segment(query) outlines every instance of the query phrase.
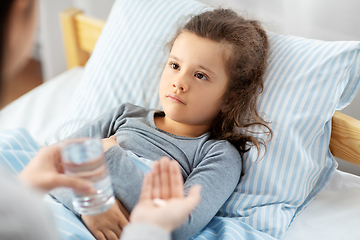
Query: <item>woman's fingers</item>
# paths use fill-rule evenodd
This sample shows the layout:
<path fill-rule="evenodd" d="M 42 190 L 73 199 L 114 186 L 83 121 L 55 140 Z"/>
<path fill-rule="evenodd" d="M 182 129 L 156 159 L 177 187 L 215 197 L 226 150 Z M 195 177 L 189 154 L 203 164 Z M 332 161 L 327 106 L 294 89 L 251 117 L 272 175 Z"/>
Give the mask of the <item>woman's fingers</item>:
<path fill-rule="evenodd" d="M 183 198 L 184 196 L 183 180 L 180 168 L 177 162 L 175 161 L 171 161 L 170 164 L 169 169 L 170 167 L 170 187 L 171 185 L 170 197 L 175 198 Z"/>
<path fill-rule="evenodd" d="M 160 198 L 161 194 L 161 188 L 160 171 L 160 163 L 159 161 L 155 161 L 153 164 L 153 168 L 152 172 L 153 176 L 152 189 L 152 198 Z"/>
<path fill-rule="evenodd" d="M 170 159 L 166 157 L 162 157 L 160 160 L 160 169 L 161 193 L 160 198 L 166 200 L 169 198 L 170 198 L 170 193 L 171 189 L 170 182 L 169 171 Z"/>
<path fill-rule="evenodd" d="M 166 200 L 172 197 L 184 197 L 183 183 L 181 171 L 179 166 L 176 161 L 172 161 L 167 157 L 162 157 L 159 161 L 155 161 L 153 165 L 153 183 L 152 198 L 160 198 Z"/>
<path fill-rule="evenodd" d="M 78 192 L 92 194 L 96 192 L 96 190 L 95 190 L 92 182 L 88 180 L 83 179 L 76 177 L 72 177 L 67 175 L 61 174 L 60 174 L 53 177 L 53 186 L 49 188 L 62 186 L 60 187 L 68 187 Z"/>
<path fill-rule="evenodd" d="M 190 188 L 187 196 L 185 199 L 186 203 L 185 205 L 188 209 L 189 213 L 190 212 L 200 203 L 201 199 L 201 189 L 202 189 L 201 185 L 197 184 L 195 184 Z"/>

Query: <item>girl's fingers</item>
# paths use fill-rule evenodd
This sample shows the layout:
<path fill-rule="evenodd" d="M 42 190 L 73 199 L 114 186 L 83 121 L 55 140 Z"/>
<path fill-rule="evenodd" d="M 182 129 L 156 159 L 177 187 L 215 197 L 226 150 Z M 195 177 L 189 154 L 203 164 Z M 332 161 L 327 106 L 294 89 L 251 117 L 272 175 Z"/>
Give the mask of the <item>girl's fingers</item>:
<path fill-rule="evenodd" d="M 118 225 L 120 228 L 120 232 L 128 223 L 129 225 L 129 220 L 128 220 L 123 212 L 122 213 L 121 215 L 120 213 L 118 220 L 119 220 Z M 121 232 L 120 233 L 121 235 Z"/>
<path fill-rule="evenodd" d="M 95 231 L 97 232 L 92 232 L 92 233 L 97 240 L 107 240 L 103 232 L 99 231 Z"/>
<path fill-rule="evenodd" d="M 152 184 L 153 180 L 152 173 L 150 172 L 148 172 L 145 176 L 144 178 L 142 187 L 139 199 L 140 202 L 143 201 L 151 199 L 152 195 Z"/>
<path fill-rule="evenodd" d="M 170 197 L 175 198 L 183 198 L 184 196 L 183 180 L 180 168 L 177 162 L 175 161 L 171 161 L 170 164 L 170 184 L 171 188 L 170 193 Z"/>
<path fill-rule="evenodd" d="M 121 229 L 120 228 L 120 233 L 119 235 L 115 232 L 113 230 L 107 229 L 109 230 L 105 230 L 104 233 L 104 234 L 106 238 L 106 240 L 118 240 L 120 237 L 121 233 Z M 118 231 L 117 229 L 116 231 Z"/>
<path fill-rule="evenodd" d="M 170 159 L 166 157 L 164 157 L 160 159 L 160 167 L 161 193 L 160 198 L 166 200 L 170 197 L 170 184 L 169 169 Z"/>
<path fill-rule="evenodd" d="M 153 174 L 152 191 L 152 198 L 160 198 L 161 194 L 161 187 L 160 170 L 160 163 L 159 161 L 155 161 L 153 164 L 153 168 L 152 170 Z"/>

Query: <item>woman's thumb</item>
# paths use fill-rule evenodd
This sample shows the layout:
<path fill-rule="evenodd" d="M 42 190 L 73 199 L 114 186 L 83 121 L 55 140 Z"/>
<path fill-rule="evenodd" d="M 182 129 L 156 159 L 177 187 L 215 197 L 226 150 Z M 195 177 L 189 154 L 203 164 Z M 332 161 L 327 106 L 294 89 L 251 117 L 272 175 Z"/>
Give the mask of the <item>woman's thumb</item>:
<path fill-rule="evenodd" d="M 201 192 L 202 186 L 198 184 L 194 184 L 189 190 L 187 197 L 186 196 L 187 206 L 192 210 L 200 203 L 201 199 Z"/>
<path fill-rule="evenodd" d="M 90 193 L 95 193 L 96 191 L 94 188 L 93 184 L 91 181 L 79 178 L 66 175 L 60 175 L 58 181 L 58 185 L 62 187 L 66 187 L 71 188 L 76 191 L 78 192 L 92 194 Z"/>

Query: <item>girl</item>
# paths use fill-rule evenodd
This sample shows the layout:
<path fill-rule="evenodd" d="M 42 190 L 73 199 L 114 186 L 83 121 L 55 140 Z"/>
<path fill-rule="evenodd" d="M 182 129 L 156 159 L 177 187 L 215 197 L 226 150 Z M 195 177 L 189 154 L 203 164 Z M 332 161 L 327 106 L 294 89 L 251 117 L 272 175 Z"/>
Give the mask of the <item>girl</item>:
<path fill-rule="evenodd" d="M 121 203 L 129 212 L 134 207 L 139 195 L 143 172 L 136 167 L 135 163 L 124 157 L 124 150 L 128 150 L 140 157 L 155 160 L 166 155 L 180 164 L 185 183 L 184 187 L 186 192 L 196 183 L 202 185 L 202 201 L 182 226 L 173 232 L 173 239 L 188 239 L 199 231 L 208 223 L 231 194 L 239 182 L 241 171 L 241 155 L 254 145 L 258 150 L 263 142 L 252 136 L 249 127 L 254 125 L 266 128 L 271 131 L 259 116 L 256 107 L 256 99 L 263 89 L 263 72 L 265 68 L 268 43 L 266 33 L 257 22 L 244 19 L 231 10 L 218 9 L 195 16 L 183 27 L 178 31 L 174 39 L 170 44 L 171 48 L 169 58 L 162 75 L 159 87 L 159 96 L 163 111 L 147 109 L 129 104 L 123 104 L 95 120 L 102 126 L 103 137 L 116 136 L 117 142 L 110 139 L 104 140 L 107 161 L 116 197 L 120 201 L 105 213 L 95 216 L 80 216 L 90 231 L 99 239 L 117 239 L 121 232 L 123 217 L 120 211 Z M 71 197 L 69 191 L 53 191 L 54 196 L 72 210 Z M 88 136 L 86 125 L 71 137 Z M 166 197 L 168 193 L 160 193 Z"/>

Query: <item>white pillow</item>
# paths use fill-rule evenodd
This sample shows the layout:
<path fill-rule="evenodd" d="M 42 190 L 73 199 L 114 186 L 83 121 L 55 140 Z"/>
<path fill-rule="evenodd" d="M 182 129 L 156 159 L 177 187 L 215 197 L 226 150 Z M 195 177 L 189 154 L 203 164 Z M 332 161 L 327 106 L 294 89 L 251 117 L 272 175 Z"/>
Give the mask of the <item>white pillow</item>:
<path fill-rule="evenodd" d="M 244 175 L 233 194 L 220 210 L 217 217 L 202 234 L 203 238 L 208 232 L 214 232 L 218 237 L 232 236 L 236 239 L 236 234 L 228 233 L 238 229 L 235 225 L 227 225 L 227 218 L 241 226 L 246 225 L 277 238 L 281 238 L 293 219 L 316 195 L 324 186 L 337 165 L 329 150 L 329 143 L 331 127 L 331 118 L 336 109 L 340 109 L 350 103 L 359 88 L 360 62 L 360 42 L 327 42 L 268 33 L 270 40 L 270 48 L 265 79 L 265 87 L 258 104 L 260 112 L 265 114 L 274 132 L 273 140 L 267 146 L 268 150 L 264 158 L 256 162 L 257 154 L 254 150 L 244 155 Z M 93 118 L 121 103 L 129 101 L 138 105 L 154 108 L 159 107 L 157 92 L 158 84 L 166 56 L 163 45 L 170 40 L 180 19 L 191 14 L 206 10 L 206 6 L 193 0 L 163 0 L 143 1 L 116 0 L 111 13 L 90 59 L 69 107 L 69 115 L 63 120 Z"/>

